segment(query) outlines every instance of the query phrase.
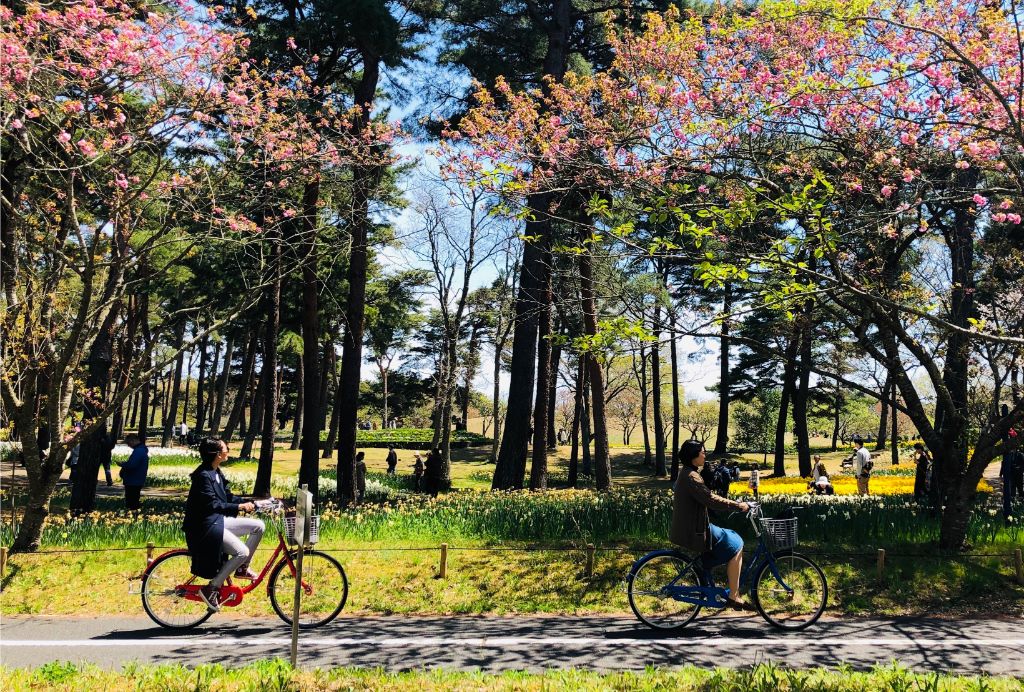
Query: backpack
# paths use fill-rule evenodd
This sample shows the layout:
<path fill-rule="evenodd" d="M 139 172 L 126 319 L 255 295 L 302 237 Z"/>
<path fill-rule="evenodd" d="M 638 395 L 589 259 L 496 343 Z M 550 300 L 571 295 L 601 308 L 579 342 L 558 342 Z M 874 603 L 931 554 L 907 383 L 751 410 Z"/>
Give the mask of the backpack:
<path fill-rule="evenodd" d="M 862 468 L 863 472 L 868 473 L 873 470 L 874 462 L 871 460 L 867 460 L 869 461 L 865 462 Z"/>

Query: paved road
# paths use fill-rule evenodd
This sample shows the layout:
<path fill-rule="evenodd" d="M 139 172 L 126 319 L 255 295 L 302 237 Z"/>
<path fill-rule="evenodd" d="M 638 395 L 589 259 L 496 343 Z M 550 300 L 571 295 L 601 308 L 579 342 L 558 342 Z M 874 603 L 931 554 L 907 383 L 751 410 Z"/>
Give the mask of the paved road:
<path fill-rule="evenodd" d="M 801 667 L 848 663 L 859 670 L 895 659 L 914 670 L 1024 675 L 1024 620 L 1002 619 L 954 621 L 927 619 L 884 620 L 860 619 L 824 620 L 805 634 L 772 631 L 757 617 L 702 618 L 678 636 L 669 637 L 640 628 L 635 620 L 621 617 L 459 617 L 342 617 L 330 625 L 302 637 L 301 664 L 312 668 L 345 665 L 403 670 L 416 667 L 489 670 L 564 668 L 574 667 L 596 670 L 641 669 L 646 666 L 670 667 L 682 664 L 744 666 L 766 659 Z M 193 664 L 213 662 L 236 666 L 262 657 L 287 655 L 290 630 L 279 621 L 219 618 L 185 635 L 162 630 L 143 618 L 5 617 L 0 624 L 0 660 L 9 667 L 35 666 L 53 660 L 89 661 L 105 667 L 118 667 L 128 661 Z"/>

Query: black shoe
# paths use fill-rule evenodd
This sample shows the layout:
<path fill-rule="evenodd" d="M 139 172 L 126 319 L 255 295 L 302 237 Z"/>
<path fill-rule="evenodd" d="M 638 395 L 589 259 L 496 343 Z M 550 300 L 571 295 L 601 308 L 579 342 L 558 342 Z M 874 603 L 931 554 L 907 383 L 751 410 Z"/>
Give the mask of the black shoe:
<path fill-rule="evenodd" d="M 210 611 L 215 612 L 219 612 L 220 608 L 219 587 L 214 589 L 211 584 L 207 584 L 199 590 L 199 595 L 207 606 Z"/>

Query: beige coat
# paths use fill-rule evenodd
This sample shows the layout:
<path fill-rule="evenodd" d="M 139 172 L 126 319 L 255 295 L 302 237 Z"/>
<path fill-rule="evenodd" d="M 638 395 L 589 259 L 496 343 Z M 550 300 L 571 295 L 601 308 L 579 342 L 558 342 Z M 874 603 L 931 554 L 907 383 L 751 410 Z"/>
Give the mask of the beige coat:
<path fill-rule="evenodd" d="M 741 511 L 741 503 L 716 495 L 706 486 L 697 470 L 691 466 L 682 466 L 674 486 L 673 512 L 669 539 L 675 544 L 691 552 L 704 552 L 711 549 L 708 509 L 723 511 Z"/>

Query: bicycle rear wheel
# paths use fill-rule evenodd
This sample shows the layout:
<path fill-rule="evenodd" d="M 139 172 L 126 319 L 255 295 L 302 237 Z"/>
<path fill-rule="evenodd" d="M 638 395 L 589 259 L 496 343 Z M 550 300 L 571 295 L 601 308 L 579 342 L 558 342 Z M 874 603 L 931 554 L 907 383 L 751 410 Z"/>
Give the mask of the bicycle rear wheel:
<path fill-rule="evenodd" d="M 700 575 L 683 555 L 662 553 L 654 555 L 643 561 L 629 577 L 627 585 L 628 600 L 635 615 L 645 624 L 653 629 L 674 630 L 684 627 L 700 612 L 701 606 L 677 600 L 672 597 L 671 587 L 685 586 L 694 587 L 701 586 Z"/>
<path fill-rule="evenodd" d="M 345 573 L 340 563 L 330 555 L 316 551 L 309 551 L 303 554 L 302 579 L 303 590 L 300 601 L 299 627 L 312 628 L 327 624 L 341 612 L 347 599 L 348 585 Z M 285 622 L 291 625 L 294 609 L 295 577 L 287 559 L 282 559 L 275 567 L 269 579 L 268 588 L 270 599 L 275 612 Z M 296 560 L 298 554 L 292 553 L 292 561 Z"/>
<path fill-rule="evenodd" d="M 806 556 L 789 551 L 774 553 L 773 559 L 781 581 L 773 574 L 770 562 L 766 562 L 757 576 L 752 594 L 754 605 L 767 622 L 779 628 L 789 630 L 801 630 L 816 622 L 826 607 L 828 595 L 827 581 L 820 567 Z"/>
<path fill-rule="evenodd" d="M 171 629 L 187 629 L 197 626 L 207 620 L 213 614 L 202 600 L 193 600 L 186 597 L 191 591 L 185 587 L 195 586 L 200 579 L 191 574 L 191 558 L 186 551 L 168 553 L 157 558 L 146 572 L 142 584 L 142 603 L 147 615 L 160 626 Z"/>

